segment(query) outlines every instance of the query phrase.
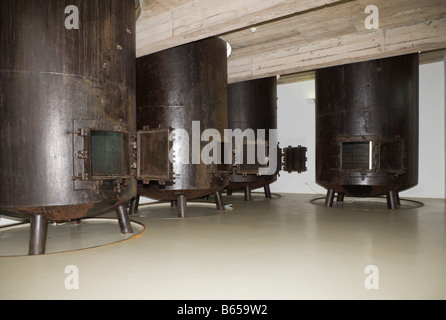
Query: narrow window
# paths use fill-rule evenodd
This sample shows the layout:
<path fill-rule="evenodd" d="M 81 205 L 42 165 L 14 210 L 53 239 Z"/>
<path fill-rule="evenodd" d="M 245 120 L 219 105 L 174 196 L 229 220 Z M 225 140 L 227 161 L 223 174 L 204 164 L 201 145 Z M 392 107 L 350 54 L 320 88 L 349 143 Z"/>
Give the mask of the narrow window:
<path fill-rule="evenodd" d="M 341 168 L 345 170 L 372 170 L 372 141 L 368 142 L 342 142 L 341 159 Z"/>

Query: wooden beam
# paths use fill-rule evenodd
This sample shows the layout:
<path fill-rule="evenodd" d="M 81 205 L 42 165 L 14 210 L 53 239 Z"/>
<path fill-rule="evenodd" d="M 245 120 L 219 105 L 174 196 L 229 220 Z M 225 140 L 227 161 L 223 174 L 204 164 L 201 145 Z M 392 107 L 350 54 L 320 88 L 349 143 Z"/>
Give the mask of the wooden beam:
<path fill-rule="evenodd" d="M 228 61 L 229 83 L 282 74 L 287 74 L 313 70 L 319 68 L 410 53 L 442 49 L 446 48 L 446 1 L 442 0 L 419 1 L 415 0 L 375 0 L 374 4 L 379 8 L 380 21 L 379 30 L 367 30 L 364 25 L 364 21 L 367 16 L 364 11 L 367 2 L 363 0 L 357 0 L 350 3 L 342 4 L 321 10 L 318 18 L 320 22 L 315 27 L 323 30 L 329 28 L 330 24 L 326 24 L 322 21 L 330 21 L 332 30 L 326 30 L 329 36 L 324 36 L 324 32 L 302 33 L 302 30 L 310 30 L 317 13 L 309 12 L 293 18 L 294 23 L 287 24 L 280 21 L 284 26 L 291 25 L 298 31 L 294 33 L 290 32 L 290 37 L 279 37 L 273 40 L 269 34 L 269 40 L 258 38 L 255 44 L 248 47 L 244 46 L 233 45 L 233 53 Z M 226 39 L 230 39 L 233 35 L 229 34 Z M 277 29 L 277 35 L 283 33 Z M 301 29 L 297 24 L 300 20 Z"/>
<path fill-rule="evenodd" d="M 313 71 L 309 71 L 291 74 L 283 75 L 280 76 L 277 82 L 278 85 L 293 83 L 298 82 L 308 81 L 315 80 L 315 71 L 311 70 Z"/>
<path fill-rule="evenodd" d="M 193 0 L 178 7 L 154 16 L 146 13 L 141 15 L 137 22 L 136 31 L 137 57 L 145 55 L 175 46 L 217 35 L 287 16 L 347 1 L 344 0 L 230 0 Z M 141 4 L 144 13 L 144 0 Z"/>
<path fill-rule="evenodd" d="M 280 75 L 277 84 L 279 85 L 307 81 L 315 80 L 315 70 L 301 72 L 292 74 Z M 419 56 L 419 61 L 420 65 L 437 62 L 443 62 L 446 57 L 446 49 L 439 49 L 441 50 L 436 50 L 424 52 L 421 52 Z"/>
<path fill-rule="evenodd" d="M 446 49 L 438 49 L 440 50 L 436 50 L 424 52 L 423 51 L 420 55 L 420 64 L 425 64 L 443 61 L 446 57 Z"/>

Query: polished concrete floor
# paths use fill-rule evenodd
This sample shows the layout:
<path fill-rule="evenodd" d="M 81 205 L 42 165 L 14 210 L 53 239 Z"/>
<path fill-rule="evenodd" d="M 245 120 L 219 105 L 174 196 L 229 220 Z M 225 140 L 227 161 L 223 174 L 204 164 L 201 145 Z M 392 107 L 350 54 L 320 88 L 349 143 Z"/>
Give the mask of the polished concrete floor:
<path fill-rule="evenodd" d="M 223 197 L 228 210 L 219 214 L 211 203 L 193 204 L 188 208 L 189 218 L 181 219 L 175 218 L 175 210 L 167 206 L 143 205 L 136 216 L 132 217 L 134 232 L 132 237 L 121 236 L 112 212 L 100 219 L 86 220 L 79 224 L 50 225 L 47 246 L 49 253 L 41 256 L 26 256 L 28 224 L 0 229 L 0 299 L 206 299 L 272 299 L 446 299 L 446 200 L 426 199 L 412 199 L 423 202 L 422 207 L 408 205 L 401 210 L 391 211 L 372 203 L 369 209 L 361 202 L 346 199 L 344 207 L 325 208 L 314 201 L 315 195 L 283 194 L 267 200 L 260 194 L 247 204 L 241 196 Z"/>

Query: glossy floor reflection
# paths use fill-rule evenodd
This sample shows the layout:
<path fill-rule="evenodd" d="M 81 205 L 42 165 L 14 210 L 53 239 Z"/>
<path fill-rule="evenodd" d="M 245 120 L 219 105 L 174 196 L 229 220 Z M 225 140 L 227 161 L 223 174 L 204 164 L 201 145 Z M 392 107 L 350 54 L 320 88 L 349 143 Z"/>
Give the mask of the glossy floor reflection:
<path fill-rule="evenodd" d="M 279 199 L 246 202 L 234 200 L 231 210 L 223 213 L 180 219 L 143 217 L 143 209 L 131 220 L 145 224 L 146 229 L 135 237 L 109 245 L 83 250 L 37 256 L 0 257 L 0 299 L 442 299 L 446 299 L 446 201 L 431 199 L 413 199 L 423 203 L 422 207 L 413 208 L 397 211 L 384 210 L 374 211 L 322 207 L 311 203 L 315 195 L 282 194 Z M 66 288 L 67 266 L 75 266 L 78 273 L 79 289 Z M 72 242 L 79 241 L 75 236 L 58 240 Z M 92 232 L 87 237 L 103 237 L 100 232 Z M 231 200 L 224 196 L 225 205 Z M 2 241 L 1 246 L 8 245 Z"/>

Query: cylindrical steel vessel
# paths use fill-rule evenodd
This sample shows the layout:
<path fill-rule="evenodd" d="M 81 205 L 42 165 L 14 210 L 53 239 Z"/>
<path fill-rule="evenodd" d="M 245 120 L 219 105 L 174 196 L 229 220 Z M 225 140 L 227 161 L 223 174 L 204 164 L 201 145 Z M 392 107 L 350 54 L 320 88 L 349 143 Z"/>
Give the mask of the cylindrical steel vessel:
<path fill-rule="evenodd" d="M 217 134 L 223 139 L 224 131 L 228 124 L 227 101 L 227 55 L 226 42 L 219 38 L 212 37 L 138 58 L 136 64 L 137 86 L 136 90 L 137 122 L 137 129 L 148 134 L 157 130 L 166 130 L 176 133 L 170 148 L 175 151 L 174 158 L 169 159 L 168 154 L 160 149 L 153 149 L 162 154 L 158 159 L 162 164 L 148 167 L 147 173 L 138 186 L 138 194 L 162 200 L 176 200 L 181 196 L 181 204 L 187 199 L 199 198 L 217 192 L 229 184 L 227 166 L 204 163 L 201 154 L 204 146 L 208 145 L 209 141 L 201 141 L 201 134 L 208 129 L 215 129 Z M 153 137 L 151 144 L 138 141 L 138 155 L 143 154 L 144 149 L 152 148 L 159 142 L 157 137 Z M 138 160 L 142 170 L 146 166 L 143 162 L 145 157 Z M 162 181 L 156 177 L 165 172 Z M 166 142 L 163 149 L 168 151 Z M 149 158 L 156 152 L 150 152 Z M 162 167 L 161 173 L 156 171 Z M 153 163 L 154 159 L 146 161 Z M 171 171 L 166 169 L 171 165 Z"/>
<path fill-rule="evenodd" d="M 244 132 L 247 130 L 253 130 L 257 139 L 258 130 L 264 130 L 266 146 L 270 143 L 269 130 L 277 130 L 277 77 L 268 77 L 270 78 L 259 79 L 229 84 L 228 89 L 228 108 L 229 130 L 239 129 Z M 234 170 L 230 175 L 230 183 L 228 187 L 228 192 L 235 190 L 243 190 L 247 193 L 245 198 L 249 199 L 249 191 L 261 187 L 266 187 L 265 192 L 266 196 L 270 198 L 269 189 L 269 185 L 277 180 L 277 170 L 274 174 L 268 175 L 258 175 L 258 169 L 262 166 L 259 164 L 235 166 Z M 280 165 L 280 157 L 277 164 Z M 256 147 L 264 147 L 260 145 Z"/>
<path fill-rule="evenodd" d="M 48 220 L 69 220 L 97 214 L 126 202 L 136 194 L 136 180 L 131 177 L 131 145 L 129 140 L 135 133 L 135 0 L 71 0 L 49 1 L 9 0 L 0 2 L 0 32 L 1 38 L 0 69 L 0 209 L 3 214 L 18 215 L 43 213 Z"/>
<path fill-rule="evenodd" d="M 347 195 L 361 197 L 385 195 L 392 195 L 415 186 L 418 182 L 418 93 L 419 63 L 417 53 L 389 58 L 325 68 L 316 71 L 316 182 L 329 190 L 326 205 L 330 206 L 334 192 L 338 192 L 340 196 Z"/>

